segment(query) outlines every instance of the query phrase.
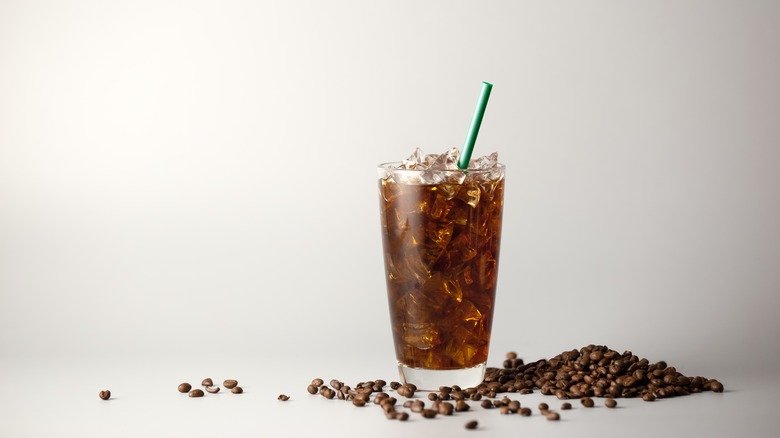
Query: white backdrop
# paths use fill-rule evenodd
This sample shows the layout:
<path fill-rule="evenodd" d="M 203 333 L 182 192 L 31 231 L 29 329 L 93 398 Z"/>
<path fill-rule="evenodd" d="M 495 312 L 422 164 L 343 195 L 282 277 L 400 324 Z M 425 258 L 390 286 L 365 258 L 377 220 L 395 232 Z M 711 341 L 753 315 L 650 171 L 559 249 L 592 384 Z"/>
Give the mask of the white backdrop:
<path fill-rule="evenodd" d="M 368 370 L 393 360 L 382 267 L 375 165 L 406 157 L 417 145 L 432 153 L 462 145 L 482 80 L 495 84 L 474 156 L 496 151 L 508 168 L 504 231 L 491 365 L 498 365 L 507 349 L 533 360 L 596 342 L 676 365 L 683 372 L 715 376 L 773 370 L 780 356 L 776 338 L 780 331 L 780 108 L 780 3 L 773 1 L 364 2 L 138 1 L 22 1 L 0 0 L 0 363 L 39 358 L 132 357 L 138 359 L 182 356 L 204 348 L 217 348 L 229 355 L 268 357 L 281 364 L 315 354 L 334 363 L 362 356 Z"/>

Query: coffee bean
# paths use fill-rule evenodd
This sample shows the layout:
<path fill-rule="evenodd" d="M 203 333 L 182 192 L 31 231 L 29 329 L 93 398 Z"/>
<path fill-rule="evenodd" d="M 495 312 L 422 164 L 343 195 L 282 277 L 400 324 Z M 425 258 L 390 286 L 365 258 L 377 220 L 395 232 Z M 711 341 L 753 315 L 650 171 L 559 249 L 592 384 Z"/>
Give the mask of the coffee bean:
<path fill-rule="evenodd" d="M 284 394 L 281 394 L 276 398 L 280 401 L 288 401 L 290 397 L 289 396 Z"/>
<path fill-rule="evenodd" d="M 431 419 L 436 417 L 437 413 L 437 411 L 432 409 L 424 409 L 421 413 L 422 416 L 427 419 Z"/>
<path fill-rule="evenodd" d="M 415 389 L 412 389 L 417 388 L 409 384 L 406 384 L 401 386 L 396 390 L 398 394 L 407 398 L 412 398 L 414 395 Z"/>
<path fill-rule="evenodd" d="M 648 392 L 642 396 L 642 399 L 645 401 L 655 401 L 656 399 L 656 398 L 652 393 Z"/>
<path fill-rule="evenodd" d="M 422 412 L 425 408 L 425 404 L 423 401 L 419 400 L 415 400 L 411 403 L 410 408 L 412 412 L 418 413 Z"/>
<path fill-rule="evenodd" d="M 509 407 L 507 406 L 501 406 L 497 409 L 499 409 L 499 413 L 503 415 L 507 415 L 512 413 Z"/>
<path fill-rule="evenodd" d="M 513 351 L 511 351 L 506 353 L 506 359 L 510 359 L 512 360 L 517 358 L 517 353 Z"/>
<path fill-rule="evenodd" d="M 194 398 L 198 397 L 202 397 L 204 396 L 204 392 L 200 389 L 194 389 L 189 392 L 189 397 L 194 397 Z"/>
<path fill-rule="evenodd" d="M 478 427 L 478 423 L 476 420 L 472 420 L 472 421 L 467 422 L 464 427 L 469 430 L 472 430 L 477 428 Z"/>
<path fill-rule="evenodd" d="M 315 387 L 319 387 L 323 385 L 324 384 L 324 380 L 320 378 L 314 378 L 311 383 L 311 384 L 317 386 Z"/>
<path fill-rule="evenodd" d="M 355 406 L 360 407 L 362 407 L 366 405 L 366 401 L 362 399 L 358 398 L 356 398 L 352 400 L 352 404 Z"/>
<path fill-rule="evenodd" d="M 407 421 L 409 417 L 409 414 L 405 412 L 395 413 L 395 419 L 399 420 L 400 421 Z"/>
<path fill-rule="evenodd" d="M 563 402 L 561 406 L 561 410 L 568 410 L 572 408 L 572 407 L 571 403 L 567 402 Z"/>
<path fill-rule="evenodd" d="M 237 380 L 228 379 L 223 382 L 223 386 L 227 388 L 232 390 L 233 388 L 237 387 L 238 383 Z"/>
<path fill-rule="evenodd" d="M 481 407 L 485 409 L 491 409 L 494 407 L 493 403 L 489 400 L 483 400 L 481 404 Z"/>
<path fill-rule="evenodd" d="M 617 406 L 617 402 L 615 399 L 611 398 L 607 398 L 604 403 L 604 405 L 608 408 L 614 408 Z"/>
<path fill-rule="evenodd" d="M 722 393 L 724 390 L 724 386 L 719 381 L 715 380 L 710 382 L 710 390 L 717 393 Z"/>
<path fill-rule="evenodd" d="M 530 408 L 526 407 L 521 407 L 519 411 L 518 411 L 521 416 L 530 416 L 532 415 L 532 411 Z"/>
<path fill-rule="evenodd" d="M 432 401 L 436 401 L 440 399 L 439 398 L 438 394 L 434 393 L 429 393 L 427 398 Z"/>
<path fill-rule="evenodd" d="M 238 386 L 232 386 L 234 387 L 230 388 L 232 393 L 236 394 L 240 394 L 244 392 L 243 391 L 242 387 Z"/>
<path fill-rule="evenodd" d="M 549 410 L 549 407 L 547 403 L 546 403 L 543 402 L 538 405 L 538 409 L 542 412 Z"/>
<path fill-rule="evenodd" d="M 396 381 L 391 381 L 390 384 L 390 388 L 394 390 L 397 390 L 401 385 L 401 383 Z"/>
<path fill-rule="evenodd" d="M 185 382 L 178 385 L 178 391 L 181 393 L 187 393 L 191 390 L 192 386 L 188 383 Z"/>
<path fill-rule="evenodd" d="M 99 396 L 102 400 L 106 400 L 110 399 L 111 395 L 111 392 L 108 390 L 103 390 L 99 392 Z"/>
<path fill-rule="evenodd" d="M 511 412 L 515 413 L 519 410 L 521 406 L 519 401 L 514 400 L 509 402 L 508 406 Z"/>
<path fill-rule="evenodd" d="M 309 384 L 306 391 L 313 395 L 318 393 L 318 388 L 316 385 L 312 384 Z"/>
<path fill-rule="evenodd" d="M 213 382 L 211 378 L 206 378 L 202 380 L 201 385 L 204 386 L 213 386 Z"/>
<path fill-rule="evenodd" d="M 583 397 L 581 400 L 581 404 L 585 407 L 587 408 L 591 408 L 594 407 L 595 403 L 594 402 L 591 398 L 587 397 Z"/>
<path fill-rule="evenodd" d="M 343 386 L 343 382 L 341 382 L 336 379 L 332 379 L 329 383 L 331 387 L 335 389 L 335 390 L 339 390 Z"/>
<path fill-rule="evenodd" d="M 470 405 L 464 401 L 462 400 L 458 400 L 455 405 L 455 411 L 460 412 L 467 411 L 470 409 Z"/>
<path fill-rule="evenodd" d="M 438 413 L 442 415 L 448 416 L 453 414 L 454 409 L 454 405 L 448 402 L 441 402 L 438 406 Z"/>
<path fill-rule="evenodd" d="M 214 394 L 219 392 L 220 391 L 220 387 L 210 387 L 208 386 L 204 389 L 208 392 Z"/>
<path fill-rule="evenodd" d="M 560 417 L 559 413 L 552 411 L 547 411 L 547 414 L 546 412 L 545 416 L 548 421 L 557 421 L 561 418 Z"/>

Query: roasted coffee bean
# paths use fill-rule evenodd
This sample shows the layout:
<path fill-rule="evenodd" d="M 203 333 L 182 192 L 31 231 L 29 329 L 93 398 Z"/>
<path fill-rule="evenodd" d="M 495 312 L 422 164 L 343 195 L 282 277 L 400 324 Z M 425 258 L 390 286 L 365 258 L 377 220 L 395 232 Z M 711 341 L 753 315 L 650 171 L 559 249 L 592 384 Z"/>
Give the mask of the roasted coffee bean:
<path fill-rule="evenodd" d="M 415 391 L 411 385 L 407 384 L 401 386 L 396 390 L 398 394 L 407 398 L 412 398 L 414 395 Z"/>
<path fill-rule="evenodd" d="M 311 383 L 311 384 L 317 386 L 315 387 L 319 387 L 323 385 L 324 384 L 324 380 L 320 378 L 314 378 Z"/>
<path fill-rule="evenodd" d="M 332 379 L 329 383 L 331 387 L 335 389 L 335 390 L 339 390 L 343 386 L 343 382 L 341 382 L 336 379 Z"/>
<path fill-rule="evenodd" d="M 219 392 L 220 391 L 220 387 L 217 386 L 215 387 L 208 386 L 204 389 L 208 392 L 214 394 Z"/>
<path fill-rule="evenodd" d="M 538 405 L 538 409 L 543 412 L 549 410 L 549 407 L 547 403 L 546 403 L 543 402 Z"/>
<path fill-rule="evenodd" d="M 482 396 L 483 395 L 478 392 L 473 392 L 469 397 L 469 399 L 473 401 L 477 401 L 481 400 Z"/>
<path fill-rule="evenodd" d="M 383 392 L 378 394 L 377 393 L 373 400 L 374 404 L 381 404 L 382 401 L 390 397 L 389 394 Z"/>
<path fill-rule="evenodd" d="M 213 382 L 211 378 L 206 378 L 202 380 L 201 385 L 204 386 L 213 386 Z"/>
<path fill-rule="evenodd" d="M 642 397 L 643 400 L 646 401 L 655 401 L 656 399 L 655 395 L 649 392 L 646 392 Z"/>
<path fill-rule="evenodd" d="M 401 383 L 396 381 L 391 381 L 390 384 L 390 388 L 394 390 L 397 390 L 401 385 Z"/>
<path fill-rule="evenodd" d="M 507 415 L 512 413 L 509 407 L 507 406 L 501 406 L 497 409 L 499 409 L 499 413 L 503 415 Z"/>
<path fill-rule="evenodd" d="M 568 410 L 572 408 L 572 407 L 571 403 L 567 402 L 563 402 L 561 406 L 561 410 Z"/>
<path fill-rule="evenodd" d="M 617 405 L 617 403 L 615 399 L 611 398 L 607 398 L 604 403 L 604 405 L 608 408 L 615 408 Z"/>
<path fill-rule="evenodd" d="M 362 407 L 366 405 L 366 401 L 362 399 L 356 398 L 352 400 L 352 404 L 355 406 L 360 407 Z"/>
<path fill-rule="evenodd" d="M 506 353 L 506 359 L 509 359 L 513 360 L 517 358 L 517 353 L 513 351 L 511 351 Z"/>
<path fill-rule="evenodd" d="M 478 423 L 476 420 L 472 420 L 472 421 L 467 422 L 464 427 L 469 430 L 472 430 L 477 428 L 478 427 Z"/>
<path fill-rule="evenodd" d="M 280 401 L 287 401 L 291 398 L 289 396 L 284 394 L 281 394 L 276 398 Z"/>
<path fill-rule="evenodd" d="M 419 400 L 415 400 L 411 403 L 410 408 L 412 412 L 418 413 L 422 412 L 425 408 L 425 404 L 423 401 Z"/>
<path fill-rule="evenodd" d="M 428 399 L 432 401 L 436 401 L 440 399 L 439 398 L 438 394 L 434 393 L 429 393 L 427 397 Z"/>
<path fill-rule="evenodd" d="M 453 414 L 454 409 L 454 405 L 448 402 L 441 402 L 438 406 L 438 413 L 442 415 L 448 416 Z"/>
<path fill-rule="evenodd" d="M 396 419 L 400 421 L 407 421 L 409 417 L 409 414 L 405 412 L 400 412 L 395 414 L 395 419 Z"/>
<path fill-rule="evenodd" d="M 233 386 L 235 387 L 230 388 L 232 393 L 235 394 L 239 394 L 243 393 L 243 391 L 242 387 L 238 386 Z M 331 392 L 332 393 L 333 393 L 332 389 Z M 332 398 L 332 395 L 331 397 L 328 398 Z M 335 395 L 334 393 L 333 395 Z"/>
<path fill-rule="evenodd" d="M 717 393 L 722 393 L 724 390 L 723 384 L 716 380 L 714 380 L 710 382 L 710 390 Z"/>
<path fill-rule="evenodd" d="M 318 390 L 318 388 L 316 385 L 312 384 L 310 384 L 309 386 L 308 384 L 307 390 L 311 395 L 317 394 Z"/>
<path fill-rule="evenodd" d="M 521 416 L 530 416 L 532 415 L 532 411 L 530 408 L 526 407 L 521 407 L 519 411 L 518 411 Z"/>
<path fill-rule="evenodd" d="M 437 413 L 437 411 L 432 409 L 424 409 L 421 413 L 422 416 L 427 419 L 431 419 L 436 417 Z"/>
<path fill-rule="evenodd" d="M 546 419 L 549 421 L 556 421 L 560 420 L 560 416 L 559 413 L 552 411 L 547 411 L 545 414 Z"/>
<path fill-rule="evenodd" d="M 410 400 L 406 400 L 403 404 L 402 406 L 405 408 L 411 408 L 411 407 L 414 402 L 415 401 Z"/>
<path fill-rule="evenodd" d="M 494 408 L 494 407 L 493 403 L 489 400 L 483 400 L 481 404 L 481 407 L 485 409 L 490 409 Z"/>
<path fill-rule="evenodd" d="M 223 386 L 231 390 L 237 386 L 238 384 L 237 380 L 228 379 L 223 382 Z"/>
<path fill-rule="evenodd" d="M 509 402 L 507 406 L 508 406 L 511 412 L 515 413 L 519 410 L 521 406 L 519 401 L 513 400 Z"/>
<path fill-rule="evenodd" d="M 595 403 L 594 402 L 591 398 L 587 397 L 583 397 L 581 400 L 581 404 L 585 407 L 590 408 L 594 407 Z"/>
<path fill-rule="evenodd" d="M 110 399 L 111 395 L 111 392 L 108 390 L 103 390 L 99 392 L 99 396 L 102 400 L 106 400 Z"/>
<path fill-rule="evenodd" d="M 178 392 L 183 393 L 188 393 L 192 388 L 192 386 L 188 383 L 185 382 L 178 385 Z"/>
<path fill-rule="evenodd" d="M 451 398 L 451 394 L 447 392 L 441 392 L 438 394 L 438 398 L 441 400 L 450 400 Z"/>
<path fill-rule="evenodd" d="M 452 392 L 452 388 L 447 386 L 440 386 L 439 388 L 439 392 L 442 393 L 450 393 Z"/>
<path fill-rule="evenodd" d="M 189 392 L 189 397 L 202 397 L 204 396 L 204 392 L 200 389 L 194 389 Z"/>
<path fill-rule="evenodd" d="M 462 400 L 458 400 L 455 405 L 455 411 L 460 412 L 467 411 L 470 409 L 470 405 L 464 401 Z"/>

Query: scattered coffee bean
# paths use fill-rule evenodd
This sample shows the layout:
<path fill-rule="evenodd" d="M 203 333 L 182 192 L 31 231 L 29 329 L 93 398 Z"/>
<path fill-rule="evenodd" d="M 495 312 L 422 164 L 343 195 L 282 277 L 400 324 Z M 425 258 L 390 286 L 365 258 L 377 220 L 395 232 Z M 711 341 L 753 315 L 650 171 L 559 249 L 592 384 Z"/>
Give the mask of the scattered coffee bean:
<path fill-rule="evenodd" d="M 178 391 L 181 393 L 187 393 L 191 390 L 192 386 L 188 383 L 180 383 L 182 384 L 178 385 Z"/>
<path fill-rule="evenodd" d="M 615 399 L 611 398 L 607 398 L 604 403 L 604 405 L 608 408 L 614 408 L 617 406 L 617 402 Z"/>
<path fill-rule="evenodd" d="M 538 409 L 542 412 L 549 410 L 549 407 L 547 403 L 546 403 L 543 402 L 538 405 Z"/>
<path fill-rule="evenodd" d="M 243 391 L 242 387 L 238 386 L 232 386 L 234 387 L 230 388 L 232 393 L 236 394 L 240 394 L 244 392 Z"/>
<path fill-rule="evenodd" d="M 517 353 L 513 351 L 511 351 L 506 353 L 506 359 L 512 359 L 510 360 L 517 359 Z"/>
<path fill-rule="evenodd" d="M 436 417 L 437 413 L 437 411 L 432 409 L 424 409 L 421 413 L 422 416 L 427 419 L 431 419 Z"/>
<path fill-rule="evenodd" d="M 455 405 L 455 411 L 460 412 L 467 411 L 470 409 L 470 405 L 464 401 L 462 400 L 458 400 Z"/>
<path fill-rule="evenodd" d="M 507 415 L 512 413 L 509 407 L 507 406 L 501 406 L 497 409 L 499 409 L 499 413 L 502 415 Z"/>
<path fill-rule="evenodd" d="M 400 421 L 407 421 L 409 417 L 409 414 L 405 412 L 395 413 L 395 419 L 399 420 Z"/>
<path fill-rule="evenodd" d="M 394 390 L 397 390 L 401 385 L 401 383 L 396 381 L 391 381 L 390 384 L 390 388 Z"/>
<path fill-rule="evenodd" d="M 366 405 L 366 401 L 364 399 L 358 398 L 356 398 L 352 400 L 352 404 L 355 406 L 359 407 L 363 407 Z"/>
<path fill-rule="evenodd" d="M 313 385 L 317 387 L 319 387 L 323 385 L 324 384 L 324 380 L 320 378 L 314 378 L 311 383 Z"/>
<path fill-rule="evenodd" d="M 521 407 L 519 411 L 518 411 L 521 416 L 530 416 L 532 415 L 532 411 L 530 408 L 526 407 Z"/>
<path fill-rule="evenodd" d="M 223 386 L 227 388 L 232 390 L 233 388 L 237 387 L 238 383 L 237 380 L 228 379 L 223 382 Z"/>
<path fill-rule="evenodd" d="M 572 407 L 571 403 L 567 402 L 563 402 L 561 406 L 561 410 L 568 410 L 572 408 Z"/>
<path fill-rule="evenodd" d="M 655 395 L 649 392 L 646 392 L 642 397 L 643 400 L 648 402 L 655 401 L 656 399 Z"/>
<path fill-rule="evenodd" d="M 433 393 L 429 393 L 427 398 L 431 401 L 435 401 L 439 400 L 439 398 L 438 394 L 431 392 Z"/>
<path fill-rule="evenodd" d="M 108 390 L 103 390 L 99 392 L 99 396 L 102 400 L 106 400 L 110 399 L 111 395 L 111 392 Z"/>
<path fill-rule="evenodd" d="M 219 392 L 220 391 L 220 387 L 216 386 L 208 386 L 204 389 L 208 392 L 214 394 Z"/>
<path fill-rule="evenodd" d="M 722 393 L 724 390 L 723 384 L 716 380 L 710 382 L 710 390 L 717 393 Z"/>
<path fill-rule="evenodd" d="M 485 409 L 490 409 L 494 408 L 494 407 L 493 403 L 489 400 L 483 400 L 481 403 L 481 407 Z"/>
<path fill-rule="evenodd" d="M 310 394 L 314 395 L 317 394 L 318 390 L 318 388 L 316 385 L 312 384 L 310 384 L 309 386 L 308 384 L 307 390 Z"/>
<path fill-rule="evenodd" d="M 419 400 L 414 400 L 410 405 L 410 410 L 413 412 L 418 413 L 422 412 L 425 408 L 425 404 L 423 401 Z"/>
<path fill-rule="evenodd" d="M 442 415 L 448 416 L 453 414 L 454 409 L 454 405 L 448 402 L 441 402 L 438 406 L 438 413 Z"/>
<path fill-rule="evenodd" d="M 287 401 L 291 398 L 287 395 L 285 394 L 281 394 L 276 398 L 280 401 Z"/>
<path fill-rule="evenodd" d="M 556 421 L 560 420 L 560 416 L 559 413 L 552 411 L 547 411 L 545 414 L 546 419 L 549 421 Z"/>
<path fill-rule="evenodd" d="M 189 392 L 189 397 L 197 398 L 198 397 L 202 397 L 204 396 L 204 392 L 200 389 L 194 389 Z"/>
<path fill-rule="evenodd" d="M 407 398 L 411 398 L 414 396 L 415 390 L 413 386 L 408 384 L 406 384 L 401 386 L 396 390 L 398 394 Z"/>
<path fill-rule="evenodd" d="M 478 423 L 476 420 L 472 420 L 472 421 L 467 422 L 464 427 L 467 429 L 472 430 L 477 428 L 478 427 Z"/>
<path fill-rule="evenodd" d="M 587 397 L 583 397 L 581 400 L 581 404 L 585 407 L 587 408 L 591 408 L 594 407 L 595 403 L 594 402 L 591 398 Z"/>
<path fill-rule="evenodd" d="M 206 378 L 202 380 L 201 385 L 204 386 L 213 386 L 213 382 L 211 378 Z"/>

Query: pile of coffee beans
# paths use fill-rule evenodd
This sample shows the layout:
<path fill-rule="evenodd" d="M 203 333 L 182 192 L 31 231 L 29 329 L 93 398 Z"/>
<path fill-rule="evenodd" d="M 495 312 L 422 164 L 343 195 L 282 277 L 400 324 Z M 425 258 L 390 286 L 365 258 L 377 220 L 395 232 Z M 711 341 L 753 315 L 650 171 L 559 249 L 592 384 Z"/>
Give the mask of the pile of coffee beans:
<path fill-rule="evenodd" d="M 628 397 L 640 397 L 646 401 L 692 394 L 704 391 L 723 392 L 723 385 L 717 380 L 699 376 L 687 377 L 663 361 L 652 363 L 627 351 L 620 353 L 605 346 L 589 345 L 578 350 L 566 351 L 550 359 L 543 359 L 527 364 L 513 352 L 507 353 L 503 368 L 488 368 L 483 382 L 475 387 L 443 386 L 427 395 L 428 403 L 416 397 L 417 387 L 410 383 L 389 382 L 389 390 L 406 399 L 400 406 L 428 420 L 439 415 L 450 416 L 457 412 L 469 411 L 470 407 L 467 401 L 481 401 L 480 406 L 484 409 L 497 409 L 501 415 L 517 414 L 527 417 L 532 415 L 532 410 L 505 396 L 499 400 L 499 394 L 511 393 L 528 394 L 538 391 L 544 395 L 553 395 L 561 399 L 579 398 L 583 407 L 592 408 L 596 404 L 592 397 L 604 397 L 604 407 L 615 408 L 618 404 L 615 398 Z M 363 407 L 371 403 L 380 406 L 389 420 L 407 421 L 411 415 L 397 407 L 397 399 L 386 391 L 387 382 L 381 379 L 361 382 L 352 387 L 334 378 L 326 385 L 322 378 L 314 378 L 306 389 L 308 393 L 330 399 L 348 401 L 356 407 Z M 539 413 L 550 421 L 560 421 L 560 413 L 551 409 L 547 403 L 539 403 Z M 572 410 L 572 403 L 562 402 L 559 410 Z M 477 421 L 469 421 L 464 427 L 471 430 L 477 427 Z"/>
<path fill-rule="evenodd" d="M 708 391 L 723 392 L 723 386 L 719 381 L 699 376 L 687 377 L 663 361 L 652 363 L 627 351 L 622 354 L 605 346 L 589 345 L 578 350 L 566 351 L 548 360 L 543 359 L 535 362 L 526 364 L 513 353 L 509 353 L 501 368 L 488 368 L 484 382 L 477 388 L 490 394 L 509 392 L 531 393 L 537 388 L 543 395 L 554 395 L 560 399 L 591 397 L 640 397 L 646 401 Z"/>
<path fill-rule="evenodd" d="M 202 397 L 205 395 L 203 390 L 199 389 L 192 389 L 192 385 L 186 382 L 179 384 L 177 390 L 181 393 L 187 393 L 191 397 L 195 398 Z M 212 378 L 204 378 L 201 383 L 207 393 L 215 394 L 220 391 L 220 387 L 214 385 Z M 231 390 L 232 393 L 237 394 L 243 393 L 243 389 L 239 386 L 237 380 L 230 379 L 223 382 L 224 387 Z"/>

